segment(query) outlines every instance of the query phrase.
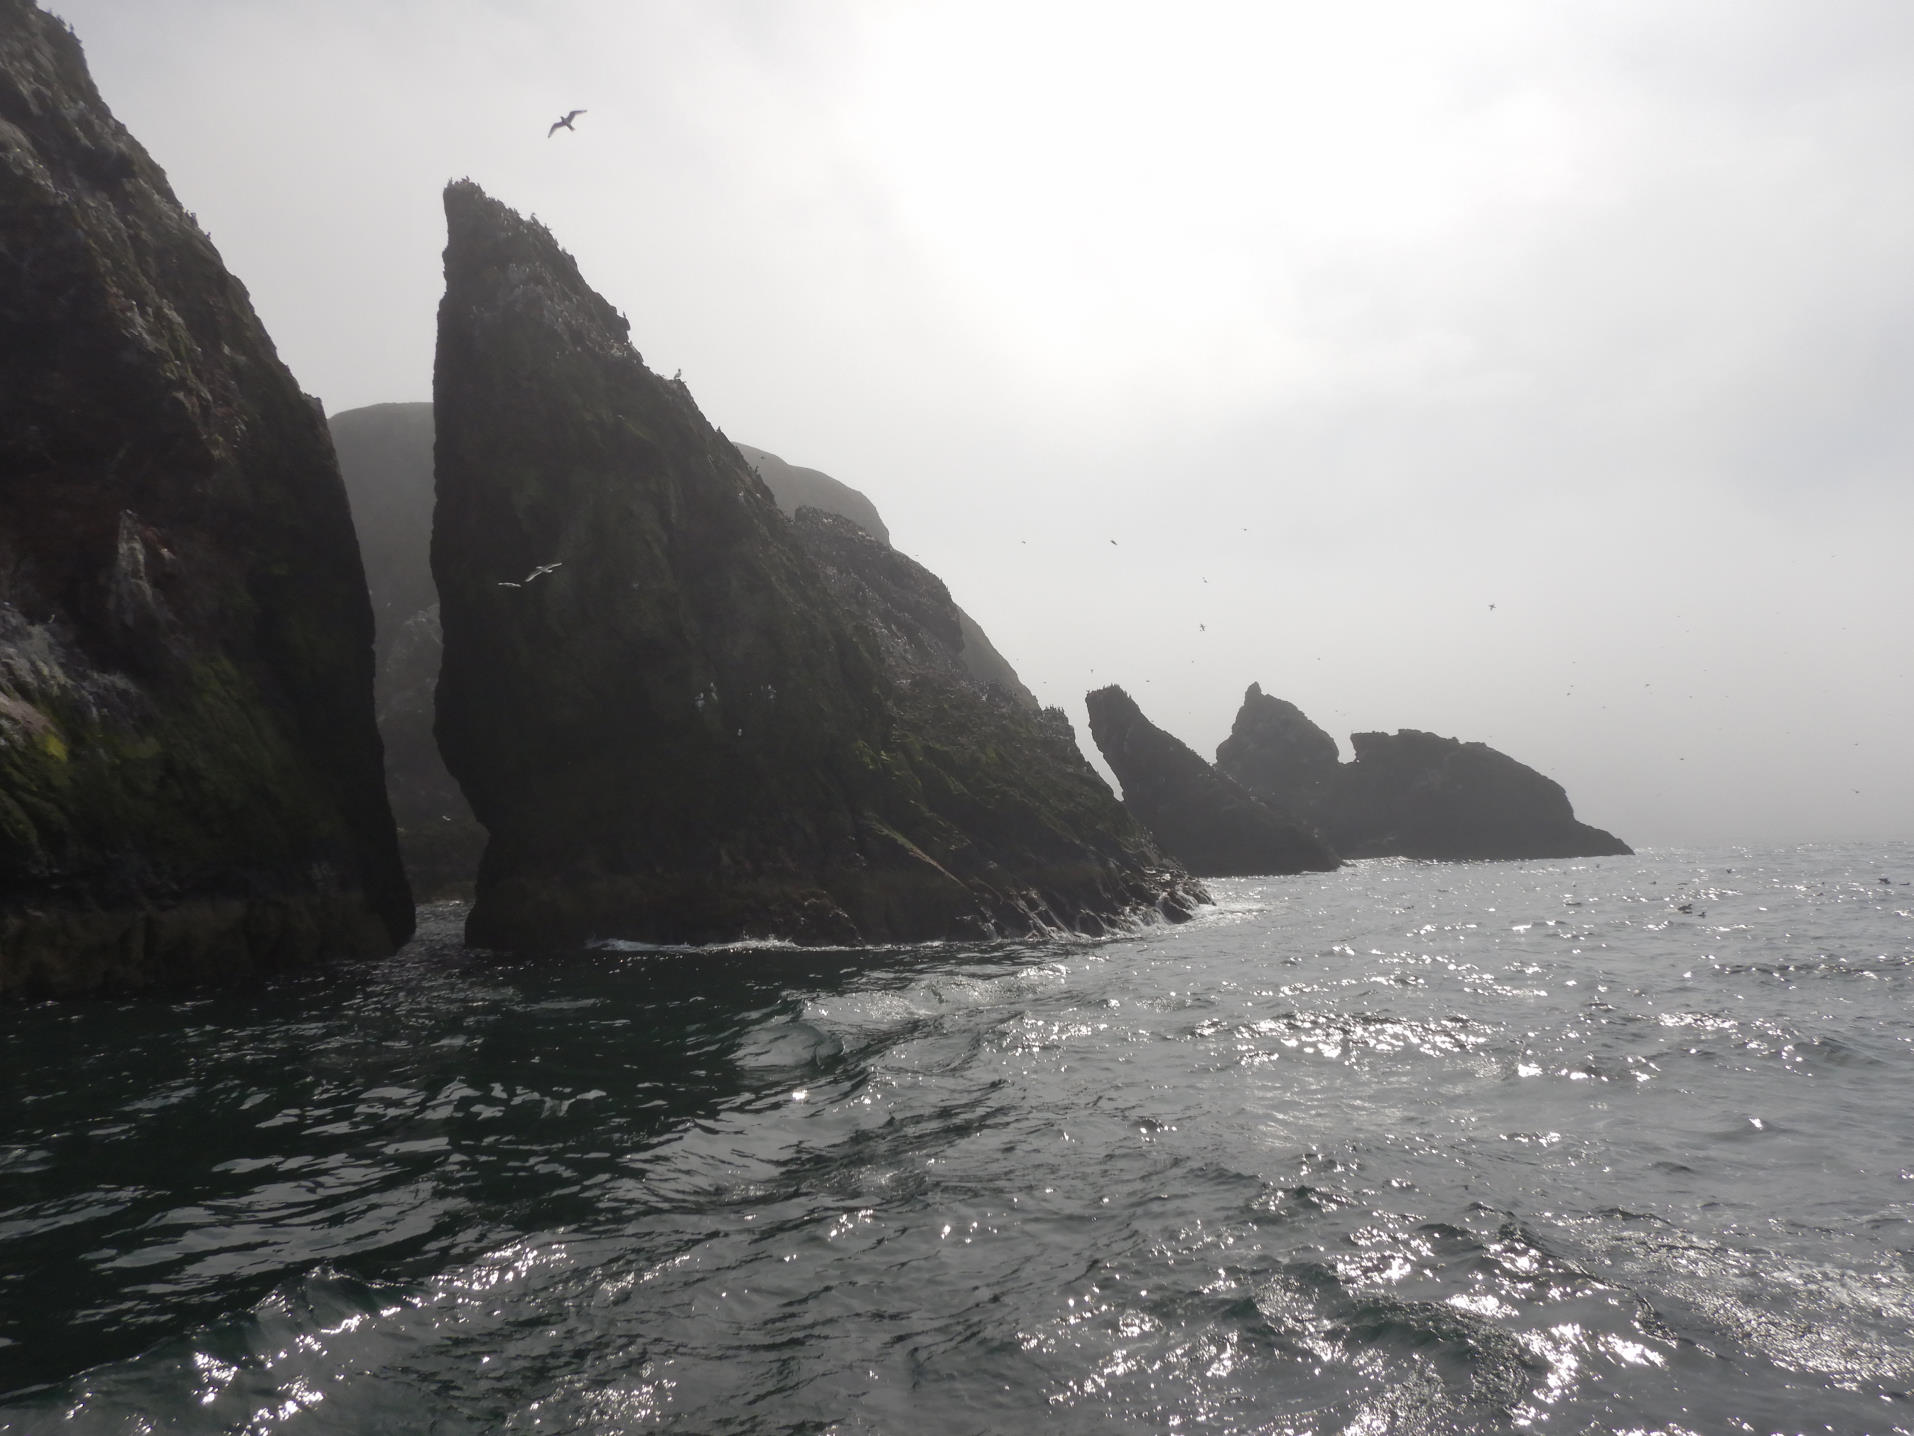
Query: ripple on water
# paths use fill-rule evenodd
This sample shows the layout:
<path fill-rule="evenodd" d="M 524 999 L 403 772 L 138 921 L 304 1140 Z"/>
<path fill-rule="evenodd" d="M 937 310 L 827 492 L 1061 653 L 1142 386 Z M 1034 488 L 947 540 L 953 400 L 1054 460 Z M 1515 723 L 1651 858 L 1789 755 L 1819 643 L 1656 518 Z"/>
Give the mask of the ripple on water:
<path fill-rule="evenodd" d="M 471 1431 L 1208 1429 L 1249 1431 L 1714 1430 L 1754 1417 L 1775 1429 L 1904 1427 L 1914 1345 L 1914 1137 L 1901 1117 L 1914 1057 L 1906 896 L 1869 891 L 1881 854 L 1743 853 L 1574 864 L 1359 864 L 1338 873 L 1218 886 L 1218 912 L 1125 941 L 861 953 L 602 951 L 501 963 L 435 940 L 390 966 L 341 970 L 242 997 L 0 1013 L 12 1108 L 1 1120 L 0 1427 L 23 1430 Z"/>

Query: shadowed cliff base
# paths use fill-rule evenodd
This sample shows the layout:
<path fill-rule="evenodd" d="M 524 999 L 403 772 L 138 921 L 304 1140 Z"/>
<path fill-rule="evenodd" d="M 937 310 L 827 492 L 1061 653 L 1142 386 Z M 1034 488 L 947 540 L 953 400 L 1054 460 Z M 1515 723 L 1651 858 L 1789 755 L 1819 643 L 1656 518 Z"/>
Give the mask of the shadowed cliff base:
<path fill-rule="evenodd" d="M 1482 743 L 1468 743 L 1414 730 L 1352 734 L 1355 761 L 1341 763 L 1335 740 L 1288 702 L 1271 696 L 1251 684 L 1230 735 L 1218 748 L 1217 767 L 1266 801 L 1283 805 L 1317 826 L 1340 851 L 1351 857 L 1395 856 L 1449 860 L 1534 859 L 1627 855 L 1633 850 L 1612 834 L 1578 821 L 1560 784 Z"/>
<path fill-rule="evenodd" d="M 301 393 L 209 240 L 179 205 L 159 168 L 103 105 L 70 30 L 23 0 L 0 0 L 0 474 L 0 994 L 79 993 L 227 980 L 336 956 L 388 953 L 412 931 L 412 911 L 384 791 L 372 711 L 372 621 L 347 504 L 318 405 Z"/>
<path fill-rule="evenodd" d="M 437 503 L 431 551 L 445 639 L 436 718 L 441 750 L 489 835 L 467 934 L 478 945 L 529 948 L 611 936 L 669 943 L 773 936 L 814 943 L 906 941 L 1065 929 L 1101 932 L 1142 912 L 1180 915 L 1202 896 L 1123 811 L 1071 743 L 1060 715 L 1034 713 L 928 667 L 904 673 L 863 614 L 846 607 L 739 452 L 703 419 L 685 386 L 650 373 L 627 339 L 627 322 L 589 287 L 547 231 L 460 181 L 445 191 L 449 236 L 435 378 Z"/>
<path fill-rule="evenodd" d="M 1085 698 L 1093 738 L 1121 784 L 1124 804 L 1171 854 L 1197 875 L 1219 877 L 1329 871 L 1340 865 L 1336 854 L 1311 827 L 1260 801 L 1175 738 L 1149 722 L 1133 699 L 1120 687 L 1113 685 L 1090 692 Z"/>

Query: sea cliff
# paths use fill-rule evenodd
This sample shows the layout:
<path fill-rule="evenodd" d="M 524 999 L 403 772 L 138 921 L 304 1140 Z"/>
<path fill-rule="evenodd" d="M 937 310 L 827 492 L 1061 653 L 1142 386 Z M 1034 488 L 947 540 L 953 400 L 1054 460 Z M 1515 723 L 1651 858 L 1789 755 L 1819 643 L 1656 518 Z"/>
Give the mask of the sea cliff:
<path fill-rule="evenodd" d="M 24 0 L 0 0 L 0 994 L 85 993 L 228 979 L 339 955 L 388 953 L 411 932 L 412 911 L 384 791 L 372 705 L 372 617 L 346 500 L 322 416 L 279 360 L 247 297 L 152 160 L 105 107 L 69 29 Z"/>
<path fill-rule="evenodd" d="M 462 181 L 447 188 L 448 245 L 434 389 L 438 502 L 431 550 L 445 640 L 436 719 L 443 754 L 489 834 L 467 936 L 477 944 L 525 949 L 604 936 L 679 943 L 775 936 L 816 943 L 862 943 L 1059 929 L 1102 931 L 1141 911 L 1181 915 L 1201 892 L 1160 855 L 1049 718 L 930 673 L 904 672 L 860 609 L 839 594 L 738 450 L 705 420 L 684 385 L 652 374 L 629 341 L 626 320 L 589 286 L 549 233 Z M 913 625 L 941 626 L 941 602 L 908 617 Z"/>
<path fill-rule="evenodd" d="M 1167 850 L 1194 873 L 1207 877 L 1283 874 L 1333 870 L 1340 864 L 1336 854 L 1311 827 L 1264 803 L 1148 719 L 1123 688 L 1111 684 L 1085 696 L 1092 736 L 1123 788 L 1123 803 Z"/>
<path fill-rule="evenodd" d="M 1283 807 L 1319 828 L 1340 853 L 1352 857 L 1398 856 L 1442 860 L 1538 859 L 1629 854 L 1631 849 L 1612 834 L 1578 821 L 1562 785 L 1491 747 L 1414 730 L 1352 734 L 1354 762 L 1340 763 L 1336 741 L 1291 704 L 1250 685 L 1229 736 L 1218 749 L 1217 767 L 1264 800 Z"/>

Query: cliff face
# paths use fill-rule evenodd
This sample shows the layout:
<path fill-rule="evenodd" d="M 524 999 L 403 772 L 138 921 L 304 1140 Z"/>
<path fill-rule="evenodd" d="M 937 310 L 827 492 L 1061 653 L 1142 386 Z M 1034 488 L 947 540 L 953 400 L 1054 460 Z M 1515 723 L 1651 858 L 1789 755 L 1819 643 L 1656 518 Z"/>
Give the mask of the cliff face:
<path fill-rule="evenodd" d="M 1217 767 L 1253 793 L 1278 802 L 1290 811 L 1315 811 L 1337 778 L 1341 760 L 1335 738 L 1312 722 L 1292 703 L 1262 693 L 1259 684 L 1251 683 L 1229 737 L 1218 747 Z"/>
<path fill-rule="evenodd" d="M 1563 787 L 1549 778 L 1490 747 L 1412 730 L 1351 735 L 1355 756 L 1337 787 L 1332 832 L 1344 834 L 1352 855 L 1452 859 L 1537 859 L 1628 854 L 1632 849 L 1611 834 L 1577 821 Z"/>
<path fill-rule="evenodd" d="M 1611 834 L 1576 821 L 1564 790 L 1547 777 L 1487 746 L 1411 730 L 1353 735 L 1354 762 L 1338 763 L 1335 741 L 1291 704 L 1266 695 L 1253 683 L 1216 760 L 1220 769 L 1267 802 L 1285 807 L 1320 829 L 1337 850 L 1351 857 L 1400 856 L 1446 860 L 1552 858 L 1627 854 L 1631 849 Z"/>
<path fill-rule="evenodd" d="M 785 513 L 794 515 L 800 507 L 813 507 L 847 518 L 884 545 L 890 545 L 890 536 L 874 503 L 860 491 L 819 470 L 789 464 L 777 455 L 750 445 L 738 444 L 737 448 L 757 477 L 761 478 Z"/>
<path fill-rule="evenodd" d="M 356 528 L 374 614 L 378 661 L 382 666 L 408 620 L 438 602 L 430 571 L 429 551 L 433 508 L 433 417 L 430 402 L 380 404 L 336 413 L 327 420 Z"/>
<path fill-rule="evenodd" d="M 407 873 L 419 898 L 469 897 L 486 836 L 441 757 L 434 734 L 434 697 L 442 653 L 439 608 L 430 568 L 430 542 L 434 501 L 432 404 L 421 402 L 382 404 L 335 414 L 329 422 L 357 529 L 376 620 L 376 713 L 385 749 L 386 781 Z"/>
<path fill-rule="evenodd" d="M 655 941 L 707 941 L 773 935 L 814 942 L 874 942 L 1064 926 L 1096 930 L 1137 907 L 1178 907 L 1191 897 L 1082 762 L 1036 777 L 1010 768 L 991 730 L 951 720 L 948 689 L 899 681 L 867 628 L 854 622 L 740 453 L 702 418 L 685 387 L 652 374 L 627 340 L 627 323 L 591 289 L 549 235 L 461 181 L 446 191 L 449 234 L 435 382 L 437 493 L 432 562 L 441 600 L 445 651 L 438 692 L 439 745 L 489 834 L 467 935 L 478 944 L 524 948 L 611 935 Z"/>
<path fill-rule="evenodd" d="M 1199 876 L 1244 876 L 1334 870 L 1339 864 L 1335 853 L 1308 827 L 1264 804 L 1177 739 L 1150 723 L 1124 689 L 1110 685 L 1086 696 L 1092 736 L 1123 787 L 1124 803 L 1167 851 Z"/>
<path fill-rule="evenodd" d="M 70 31 L 23 0 L 0 0 L 0 516 L 0 992 L 81 992 L 200 981 L 343 954 L 386 953 L 410 933 L 412 914 L 380 775 L 380 747 L 372 716 L 372 619 L 347 504 L 322 418 L 279 361 L 238 283 L 172 194 L 161 171 L 104 107 Z"/>
<path fill-rule="evenodd" d="M 387 782 L 402 852 L 414 890 L 421 896 L 469 896 L 486 835 L 443 762 L 433 732 L 433 695 L 440 663 L 440 622 L 429 557 L 433 502 L 433 405 L 423 402 L 382 404 L 335 414 L 329 421 L 357 527 L 377 623 L 377 715 L 385 745 Z M 838 522 L 813 529 L 805 547 L 817 558 L 824 533 L 858 537 L 870 548 L 859 567 L 880 588 L 887 582 L 877 571 L 890 566 L 918 573 L 936 588 L 935 612 L 900 629 L 872 608 L 862 612 L 882 641 L 935 646 L 937 665 L 947 672 L 953 662 L 975 682 L 996 688 L 1034 713 L 1040 705 L 974 621 L 951 601 L 941 582 L 892 548 L 877 508 L 864 494 L 820 471 L 791 465 L 766 450 L 735 446 L 787 516 L 807 507 Z"/>
<path fill-rule="evenodd" d="M 795 516 L 800 508 L 810 507 L 845 518 L 888 548 L 890 537 L 874 504 L 861 492 L 821 471 L 793 466 L 767 451 L 740 444 L 738 448 L 755 474 L 764 481 L 783 512 Z M 961 607 L 953 608 L 962 632 L 957 658 L 974 679 L 1001 689 L 1006 696 L 1034 712 L 1041 706 L 981 627 Z"/>

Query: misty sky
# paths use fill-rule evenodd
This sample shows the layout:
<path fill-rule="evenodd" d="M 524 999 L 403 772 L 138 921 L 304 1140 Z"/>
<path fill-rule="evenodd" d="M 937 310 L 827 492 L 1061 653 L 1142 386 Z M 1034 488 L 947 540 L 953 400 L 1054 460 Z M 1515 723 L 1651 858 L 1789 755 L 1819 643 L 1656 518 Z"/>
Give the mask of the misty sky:
<path fill-rule="evenodd" d="M 898 545 L 942 575 L 1040 697 L 1082 717 L 1087 687 L 1122 682 L 1156 721 L 1210 756 L 1252 679 L 1336 732 L 1413 727 L 1488 742 L 1564 782 L 1580 816 L 1639 845 L 1914 836 L 1914 5 L 1904 0 L 1544 0 L 1216 5 L 477 0 L 43 0 L 76 26 L 105 99 L 155 157 L 241 279 L 295 375 L 331 409 L 429 397 L 446 179 L 466 175 L 551 227 L 660 373 L 680 370 L 707 415 L 731 436 L 846 480 L 876 501 Z M 546 138 L 549 121 L 577 106 L 577 132 Z"/>

